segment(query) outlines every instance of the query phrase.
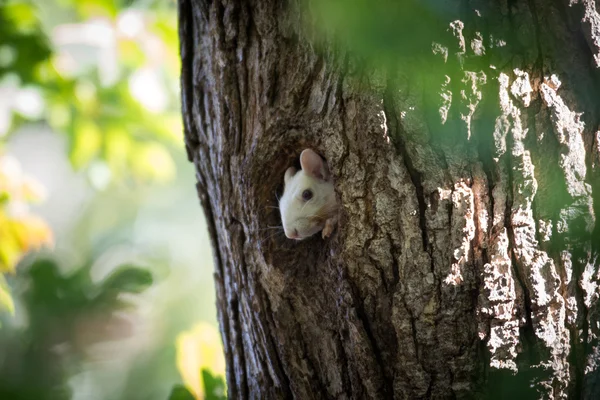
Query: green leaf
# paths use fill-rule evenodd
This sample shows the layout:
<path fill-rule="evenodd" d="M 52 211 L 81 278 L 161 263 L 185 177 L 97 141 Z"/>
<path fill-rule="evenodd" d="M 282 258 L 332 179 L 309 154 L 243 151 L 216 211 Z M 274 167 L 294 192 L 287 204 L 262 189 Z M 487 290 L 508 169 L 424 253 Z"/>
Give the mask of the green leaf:
<path fill-rule="evenodd" d="M 201 373 L 203 378 L 204 386 L 205 400 L 223 400 L 227 398 L 226 393 L 226 388 L 225 383 L 223 377 L 218 375 L 214 375 L 207 369 L 202 369 Z"/>
<path fill-rule="evenodd" d="M 102 285 L 102 289 L 121 292 L 136 293 L 140 293 L 150 286 L 153 281 L 152 275 L 148 270 L 128 265 L 123 265 L 106 278 Z"/>
<path fill-rule="evenodd" d="M 9 21 L 15 24 L 18 31 L 27 32 L 34 30 L 38 26 L 38 21 L 36 17 L 36 11 L 34 6 L 25 2 L 10 2 L 4 6 L 4 13 Z"/>
<path fill-rule="evenodd" d="M 195 400 L 195 398 L 184 385 L 175 385 L 172 390 L 168 398 L 168 400 Z"/>
<path fill-rule="evenodd" d="M 7 73 L 15 74 L 22 83 L 29 84 L 35 82 L 35 72 L 40 62 L 48 59 L 51 53 L 48 41 L 42 30 L 37 15 L 36 7 L 26 2 L 0 0 L 0 47 L 2 55 L 0 59 L 0 78 Z"/>

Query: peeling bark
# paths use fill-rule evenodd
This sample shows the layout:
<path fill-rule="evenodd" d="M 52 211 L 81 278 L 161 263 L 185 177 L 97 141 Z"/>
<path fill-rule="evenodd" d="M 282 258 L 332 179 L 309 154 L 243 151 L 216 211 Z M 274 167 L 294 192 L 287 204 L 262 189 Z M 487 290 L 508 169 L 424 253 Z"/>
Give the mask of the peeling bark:
<path fill-rule="evenodd" d="M 600 256 L 600 228 L 596 222 L 600 199 L 600 117 L 598 5 L 595 1 L 454 1 L 432 13 L 427 2 L 405 2 L 399 6 L 402 33 L 426 24 L 389 57 L 372 60 L 315 21 L 303 2 L 222 0 L 204 1 L 179 0 L 182 68 L 182 100 L 186 150 L 196 169 L 198 193 L 213 241 L 218 314 L 226 356 L 229 397 L 237 399 L 322 398 L 358 399 L 367 398 L 435 399 L 444 398 L 600 398 Z M 341 206 L 339 226 L 330 239 L 322 240 L 319 235 L 296 244 L 271 228 L 281 224 L 276 207 L 284 172 L 307 146 L 316 149 L 328 160 Z"/>

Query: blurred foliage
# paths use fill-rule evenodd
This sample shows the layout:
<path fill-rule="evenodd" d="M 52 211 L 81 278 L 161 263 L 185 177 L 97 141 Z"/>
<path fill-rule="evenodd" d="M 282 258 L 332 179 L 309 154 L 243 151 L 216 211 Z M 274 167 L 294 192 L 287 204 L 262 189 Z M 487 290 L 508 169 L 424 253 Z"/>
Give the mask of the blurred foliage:
<path fill-rule="evenodd" d="M 175 385 L 172 390 L 168 400 L 223 400 L 227 398 L 226 393 L 225 382 L 223 376 L 213 375 L 208 369 L 204 369 L 201 371 L 202 381 L 202 394 L 194 395 L 186 386 L 180 385 Z"/>
<path fill-rule="evenodd" d="M 431 51 L 430 35 L 418 34 L 425 30 L 431 30 L 440 25 L 442 13 L 440 7 L 448 7 L 438 0 L 417 1 L 413 0 L 386 0 L 373 2 L 368 0 L 326 0 L 309 2 L 313 15 L 321 28 L 333 33 L 353 50 L 366 55 L 389 54 L 395 57 L 411 56 Z"/>
<path fill-rule="evenodd" d="M 207 323 L 201 322 L 194 326 L 191 330 L 183 332 L 179 335 L 176 342 L 177 350 L 177 366 L 193 398 L 200 400 L 216 400 L 226 398 L 224 378 L 225 370 L 225 360 L 220 336 L 214 327 Z M 174 397 L 183 399 L 184 397 Z"/>
<path fill-rule="evenodd" d="M 306 0 L 307 9 L 310 10 L 312 25 L 319 31 L 321 38 L 335 37 L 343 46 L 364 59 L 373 61 L 380 67 L 403 60 L 414 62 L 417 58 L 431 53 L 432 40 L 443 37 L 456 7 L 450 2 L 439 0 L 382 0 L 378 1 L 360 0 Z"/>
<path fill-rule="evenodd" d="M 169 396 L 168 400 L 195 400 L 194 396 L 185 386 L 181 385 L 175 385 L 172 390 Z"/>
<path fill-rule="evenodd" d="M 35 82 L 35 71 L 42 62 L 48 60 L 51 55 L 49 44 L 42 31 L 34 9 L 31 4 L 6 0 L 0 0 L 0 78 L 7 73 L 12 73 L 17 75 L 23 84 Z"/>
<path fill-rule="evenodd" d="M 29 321 L 29 325 L 21 329 L 14 329 L 8 334 L 0 336 L 0 348 L 4 349 L 0 357 L 0 398 L 13 400 L 24 399 L 55 400 L 68 399 L 72 396 L 66 381 L 70 372 L 77 369 L 82 360 L 87 347 L 92 344 L 128 335 L 132 331 L 131 322 L 123 313 L 133 307 L 122 295 L 140 293 L 152 284 L 152 277 L 147 270 L 127 265 L 120 266 L 101 282 L 93 283 L 90 277 L 91 265 L 86 265 L 69 274 L 61 273 L 58 265 L 53 260 L 36 260 L 32 264 L 22 266 L 19 271 L 19 287 L 23 289 L 21 306 Z"/>
<path fill-rule="evenodd" d="M 14 313 L 14 305 L 5 279 L 2 274 L 15 272 L 16 265 L 28 251 L 38 249 L 44 245 L 51 246 L 53 242 L 53 235 L 46 222 L 39 217 L 30 213 L 28 205 L 33 202 L 40 201 L 44 195 L 43 190 L 38 182 L 23 173 L 17 160 L 9 155 L 0 154 L 0 301 L 0 310 L 7 310 Z"/>
<path fill-rule="evenodd" d="M 118 182 L 153 181 L 164 182 L 176 175 L 171 149 L 180 145 L 181 126 L 176 89 L 168 83 L 175 81 L 179 67 L 177 48 L 176 12 L 174 2 L 164 2 L 92 0 L 64 0 L 56 4 L 40 0 L 35 3 L 26 1 L 0 0 L 0 97 L 4 96 L 5 110 L 0 110 L 0 152 L 4 141 L 24 123 L 33 122 L 48 124 L 54 131 L 64 133 L 68 140 L 70 161 L 75 168 L 88 169 L 91 183 L 101 190 L 112 180 Z M 52 233 L 43 220 L 28 212 L 27 203 L 39 200 L 37 183 L 22 174 L 18 161 L 7 155 L 0 155 L 0 298 L 0 307 L 12 311 L 13 307 L 3 273 L 13 273 L 16 265 L 26 252 L 53 243 Z M 49 8 L 60 8 L 62 21 L 55 25 L 40 18 L 48 13 Z M 107 79 L 101 67 L 112 57 L 114 73 Z M 79 59 L 82 53 L 96 59 L 87 63 Z M 72 46 L 87 47 L 86 51 Z M 163 98 L 158 104 L 153 98 Z"/>
<path fill-rule="evenodd" d="M 213 375 L 210 369 L 206 368 L 201 371 L 202 380 L 204 391 L 204 400 L 223 400 L 227 398 L 226 387 L 225 381 L 223 375 Z M 198 397 L 201 399 L 203 397 Z"/>
<path fill-rule="evenodd" d="M 182 128 L 177 98 L 177 88 L 169 83 L 176 80 L 179 68 L 179 59 L 177 49 L 176 11 L 174 2 L 116 2 L 108 0 L 64 0 L 58 4 L 69 18 L 65 23 L 55 26 L 50 34 L 43 29 L 39 10 L 49 6 L 40 0 L 36 4 L 22 1 L 0 0 L 0 87 L 4 78 L 8 77 L 8 83 L 18 89 L 16 98 L 23 100 L 12 107 L 12 122 L 7 132 L 0 132 L 5 135 L 15 131 L 23 122 L 41 121 L 50 125 L 55 131 L 65 133 L 69 142 L 71 160 L 76 169 L 100 165 L 106 166 L 110 176 L 118 180 L 167 181 L 175 174 L 170 148 L 180 145 Z M 87 47 L 87 62 L 78 59 L 77 47 Z M 153 13 L 144 13 L 144 9 L 151 9 Z"/>

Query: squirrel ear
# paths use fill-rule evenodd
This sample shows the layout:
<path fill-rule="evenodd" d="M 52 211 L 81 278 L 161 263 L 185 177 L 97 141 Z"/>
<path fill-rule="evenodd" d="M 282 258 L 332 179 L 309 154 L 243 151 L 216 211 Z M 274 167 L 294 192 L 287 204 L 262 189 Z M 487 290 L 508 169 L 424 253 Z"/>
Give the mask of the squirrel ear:
<path fill-rule="evenodd" d="M 305 149 L 300 156 L 300 163 L 303 171 L 308 175 L 318 179 L 324 180 L 328 180 L 328 170 L 326 165 L 322 158 L 315 152 L 310 149 Z"/>
<path fill-rule="evenodd" d="M 284 177 L 284 183 L 287 184 L 290 179 L 295 175 L 297 171 L 296 168 L 293 167 L 289 167 L 286 171 Z"/>

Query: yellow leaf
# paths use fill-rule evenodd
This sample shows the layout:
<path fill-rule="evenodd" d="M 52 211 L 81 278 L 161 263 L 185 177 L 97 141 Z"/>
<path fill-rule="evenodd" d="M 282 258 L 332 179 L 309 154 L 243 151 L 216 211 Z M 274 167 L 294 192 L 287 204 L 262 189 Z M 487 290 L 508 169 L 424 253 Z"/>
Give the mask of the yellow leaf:
<path fill-rule="evenodd" d="M 14 273 L 17 264 L 28 251 L 38 249 L 44 246 L 53 246 L 53 236 L 49 227 L 43 219 L 29 213 L 27 203 L 40 200 L 45 196 L 44 189 L 38 182 L 22 173 L 20 165 L 16 159 L 8 155 L 0 154 L 0 273 Z M 1 293 L 0 306 L 8 304 L 5 293 Z"/>
<path fill-rule="evenodd" d="M 52 231 L 43 219 L 33 215 L 26 215 L 13 222 L 14 226 L 15 235 L 18 239 L 20 245 L 24 252 L 40 249 L 42 246 L 52 247 L 54 243 Z"/>
<path fill-rule="evenodd" d="M 130 134 L 123 129 L 117 128 L 111 128 L 106 132 L 105 141 L 105 154 L 106 160 L 110 167 L 117 175 L 126 171 L 127 171 L 127 165 L 130 154 L 135 146 L 131 140 Z"/>
<path fill-rule="evenodd" d="M 33 215 L 26 215 L 16 219 L 8 218 L 0 209 L 0 272 L 8 272 L 13 273 L 17 264 L 26 253 L 30 251 L 39 249 L 44 246 L 49 247 L 53 247 L 53 235 L 49 227 L 43 219 Z"/>
<path fill-rule="evenodd" d="M 2 239 L 0 242 L 0 273 L 14 273 L 16 265 L 24 254 L 19 244 L 14 235 L 10 235 L 1 234 Z"/>
<path fill-rule="evenodd" d="M 191 330 L 183 332 L 176 338 L 177 362 L 177 366 L 186 386 L 195 396 L 198 400 L 203 400 L 205 396 L 203 391 L 204 385 L 201 372 L 204 368 L 210 370 L 213 375 L 225 375 L 225 362 L 221 339 L 216 329 L 211 325 L 205 322 L 200 322 L 194 326 Z"/>
<path fill-rule="evenodd" d="M 81 167 L 88 163 L 96 156 L 100 149 L 102 137 L 101 138 L 101 133 L 97 125 L 89 121 L 84 121 L 77 124 L 75 128 L 74 142 L 70 157 L 72 162 L 75 167 Z"/>
<path fill-rule="evenodd" d="M 156 180 L 160 182 L 165 182 L 173 178 L 175 174 L 175 166 L 171 156 L 164 146 L 154 142 L 150 142 L 145 144 L 140 144 L 136 152 L 130 152 L 132 168 L 137 175 L 143 178 Z"/>

